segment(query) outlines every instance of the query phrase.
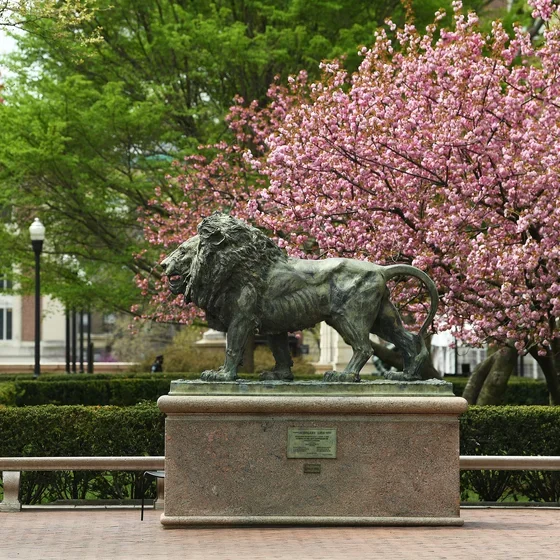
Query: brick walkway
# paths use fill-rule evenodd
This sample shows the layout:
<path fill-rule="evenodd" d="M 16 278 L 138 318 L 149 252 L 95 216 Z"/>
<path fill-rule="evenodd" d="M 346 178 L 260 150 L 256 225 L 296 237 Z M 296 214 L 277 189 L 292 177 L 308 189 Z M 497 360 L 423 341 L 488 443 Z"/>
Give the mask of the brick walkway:
<path fill-rule="evenodd" d="M 560 509 L 462 509 L 465 526 L 450 528 L 393 528 L 377 527 L 345 528 L 242 528 L 166 530 L 159 524 L 160 511 L 147 510 L 144 522 L 140 522 L 138 510 L 82 510 L 60 511 L 30 510 L 14 514 L 0 514 L 0 559 L 61 560 L 118 559 L 216 559 L 220 560 L 287 559 L 293 560 L 362 559 L 402 560 L 407 559 L 493 560 L 508 559 L 538 560 L 558 559 L 560 544 Z"/>

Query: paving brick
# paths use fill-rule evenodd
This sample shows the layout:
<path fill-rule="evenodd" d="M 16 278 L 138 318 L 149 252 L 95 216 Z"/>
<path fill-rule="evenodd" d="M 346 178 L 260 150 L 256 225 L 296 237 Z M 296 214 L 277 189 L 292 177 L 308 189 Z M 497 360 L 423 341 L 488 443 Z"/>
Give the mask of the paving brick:
<path fill-rule="evenodd" d="M 429 559 L 470 560 L 557 559 L 560 542 L 560 509 L 469 509 L 460 511 L 465 523 L 464 527 L 416 528 L 385 527 L 303 528 L 251 528 L 163 529 L 159 521 L 161 511 L 145 511 L 145 520 L 140 522 L 139 510 L 25 510 L 20 513 L 0 513 L 0 560 L 77 560 L 174 559 L 205 560 L 275 560 L 380 559 L 384 560 Z"/>

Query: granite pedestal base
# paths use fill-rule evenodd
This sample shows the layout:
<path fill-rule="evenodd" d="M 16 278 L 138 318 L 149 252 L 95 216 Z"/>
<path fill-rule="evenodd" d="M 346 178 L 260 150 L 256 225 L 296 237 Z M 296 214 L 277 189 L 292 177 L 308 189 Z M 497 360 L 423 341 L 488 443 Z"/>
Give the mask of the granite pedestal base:
<path fill-rule="evenodd" d="M 166 499 L 161 522 L 166 527 L 213 525 L 462 525 L 459 513 L 459 416 L 466 408 L 466 400 L 452 396 L 449 387 L 422 384 L 415 387 L 395 382 L 350 384 L 241 382 L 235 383 L 173 382 L 170 394 L 159 399 L 159 407 L 166 415 Z"/>

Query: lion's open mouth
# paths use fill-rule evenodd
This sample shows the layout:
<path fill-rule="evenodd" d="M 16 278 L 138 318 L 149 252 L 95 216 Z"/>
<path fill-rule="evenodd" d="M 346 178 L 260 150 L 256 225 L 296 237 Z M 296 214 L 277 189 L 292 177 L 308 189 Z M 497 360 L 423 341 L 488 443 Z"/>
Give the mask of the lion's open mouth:
<path fill-rule="evenodd" d="M 177 295 L 183 291 L 186 282 L 182 275 L 174 274 L 176 275 L 168 275 L 168 284 L 171 292 Z"/>

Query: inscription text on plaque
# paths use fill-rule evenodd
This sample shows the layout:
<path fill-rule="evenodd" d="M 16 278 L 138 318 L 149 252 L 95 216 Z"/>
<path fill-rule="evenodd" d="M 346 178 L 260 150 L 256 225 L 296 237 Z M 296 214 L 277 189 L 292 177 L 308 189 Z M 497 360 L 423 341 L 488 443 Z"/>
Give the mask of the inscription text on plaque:
<path fill-rule="evenodd" d="M 291 458 L 336 459 L 337 443 L 336 428 L 319 428 L 315 429 L 301 428 L 288 428 L 287 458 Z"/>

